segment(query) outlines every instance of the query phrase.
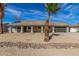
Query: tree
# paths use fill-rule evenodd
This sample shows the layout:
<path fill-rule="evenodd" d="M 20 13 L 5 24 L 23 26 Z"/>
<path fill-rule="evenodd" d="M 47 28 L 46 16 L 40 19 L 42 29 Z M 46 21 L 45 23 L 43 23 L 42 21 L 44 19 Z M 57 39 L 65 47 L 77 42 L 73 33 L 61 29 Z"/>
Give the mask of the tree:
<path fill-rule="evenodd" d="M 59 10 L 58 5 L 57 3 L 45 3 L 45 8 L 48 14 L 48 18 L 45 23 L 45 36 L 44 41 L 49 41 L 49 24 L 50 16 L 55 13 L 56 13 L 57 10 Z"/>
<path fill-rule="evenodd" d="M 4 8 L 5 4 L 1 3 L 0 4 L 0 34 L 4 33 L 3 32 L 3 20 L 2 19 L 4 15 Z"/>

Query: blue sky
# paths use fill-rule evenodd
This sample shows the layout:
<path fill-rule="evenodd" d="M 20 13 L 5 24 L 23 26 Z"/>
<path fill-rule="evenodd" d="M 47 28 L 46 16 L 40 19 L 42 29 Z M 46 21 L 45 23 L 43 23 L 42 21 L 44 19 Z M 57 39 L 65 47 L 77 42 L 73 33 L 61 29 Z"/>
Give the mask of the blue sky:
<path fill-rule="evenodd" d="M 11 23 L 15 21 L 16 19 L 15 20 L 14 16 L 17 16 L 18 19 L 17 20 L 25 21 L 26 20 L 46 20 L 48 15 L 46 11 L 45 12 L 45 7 L 43 3 L 11 3 L 7 4 L 7 7 L 5 9 L 3 21 L 5 23 L 9 23 L 7 22 Z M 79 3 L 59 3 L 58 5 L 60 9 L 60 10 L 57 11 L 56 14 L 52 14 L 50 22 L 62 22 L 66 23 L 70 25 L 74 25 L 78 23 L 79 23 Z"/>

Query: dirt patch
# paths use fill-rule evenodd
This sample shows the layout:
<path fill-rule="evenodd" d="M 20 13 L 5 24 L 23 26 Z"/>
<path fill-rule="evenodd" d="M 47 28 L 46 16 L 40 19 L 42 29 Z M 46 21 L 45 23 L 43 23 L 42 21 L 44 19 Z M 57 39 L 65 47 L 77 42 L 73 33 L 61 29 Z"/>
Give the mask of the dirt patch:
<path fill-rule="evenodd" d="M 77 43 L 30 43 L 18 42 L 9 42 L 3 41 L 5 42 L 0 42 L 0 47 L 12 47 L 23 48 L 27 48 L 40 49 L 49 49 L 53 48 L 60 49 L 67 49 L 71 48 L 69 49 L 75 48 L 79 48 L 79 44 Z"/>

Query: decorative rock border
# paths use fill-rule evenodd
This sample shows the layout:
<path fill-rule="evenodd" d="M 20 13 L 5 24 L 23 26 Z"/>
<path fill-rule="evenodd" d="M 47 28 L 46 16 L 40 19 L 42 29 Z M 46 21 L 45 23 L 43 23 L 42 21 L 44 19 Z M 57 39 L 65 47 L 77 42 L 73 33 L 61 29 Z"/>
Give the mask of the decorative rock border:
<path fill-rule="evenodd" d="M 9 42 L 3 41 L 5 42 L 0 42 L 0 48 L 3 47 L 11 47 L 24 48 L 26 49 L 27 48 L 40 49 L 48 49 L 52 48 L 61 49 L 68 49 L 79 48 L 79 44 L 77 43 L 30 43 L 18 42 Z"/>

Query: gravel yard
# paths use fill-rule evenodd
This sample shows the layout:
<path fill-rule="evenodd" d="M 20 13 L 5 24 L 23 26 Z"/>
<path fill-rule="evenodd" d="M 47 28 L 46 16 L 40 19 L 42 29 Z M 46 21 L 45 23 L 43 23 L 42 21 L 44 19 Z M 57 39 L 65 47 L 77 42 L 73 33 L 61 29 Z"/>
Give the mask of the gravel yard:
<path fill-rule="evenodd" d="M 44 42 L 44 33 L 3 33 L 5 34 L 0 34 L 0 40 L 1 42 L 5 41 L 10 42 L 25 42 L 28 43 L 26 42 L 34 43 L 32 42 L 37 43 L 79 43 L 79 33 L 56 33 L 54 34 L 49 42 Z M 51 33 L 50 32 L 50 34 L 51 34 Z"/>
<path fill-rule="evenodd" d="M 0 53 L 1 51 L 0 55 L 79 55 L 79 49 L 78 51 L 79 47 L 79 33 L 57 33 L 53 34 L 51 40 L 49 42 L 45 42 L 43 41 L 44 39 L 44 33 L 7 33 L 3 34 L 0 34 Z M 18 52 L 13 52 L 15 50 Z M 26 51 L 28 52 L 23 52 Z M 52 52 L 49 52 L 50 51 Z"/>

